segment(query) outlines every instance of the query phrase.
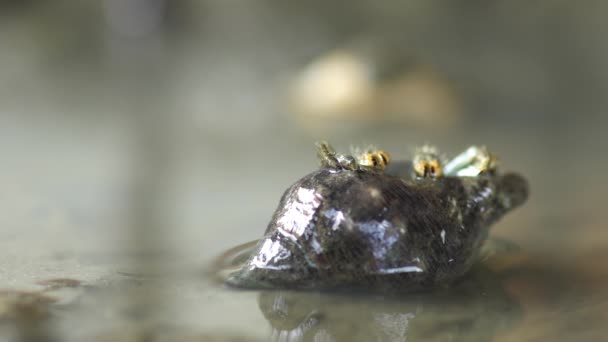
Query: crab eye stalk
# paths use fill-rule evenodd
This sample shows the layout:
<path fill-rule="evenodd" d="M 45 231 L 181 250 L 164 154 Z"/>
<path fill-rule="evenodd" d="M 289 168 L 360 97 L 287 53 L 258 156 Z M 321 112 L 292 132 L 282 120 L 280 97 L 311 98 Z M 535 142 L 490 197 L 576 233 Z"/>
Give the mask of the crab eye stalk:
<path fill-rule="evenodd" d="M 317 156 L 322 167 L 326 167 L 333 168 L 338 167 L 339 163 L 336 157 L 336 153 L 332 146 L 326 141 L 321 141 L 316 144 L 317 150 Z"/>

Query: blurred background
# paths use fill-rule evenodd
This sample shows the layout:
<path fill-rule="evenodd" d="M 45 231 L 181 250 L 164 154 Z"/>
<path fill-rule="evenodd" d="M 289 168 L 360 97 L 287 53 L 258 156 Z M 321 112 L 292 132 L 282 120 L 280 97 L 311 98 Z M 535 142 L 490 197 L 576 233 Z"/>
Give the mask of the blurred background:
<path fill-rule="evenodd" d="M 530 179 L 531 197 L 528 204 L 499 223 L 493 234 L 509 239 L 527 252 L 506 287 L 523 310 L 521 323 L 494 338 L 500 340 L 595 338 L 606 330 L 608 270 L 602 262 L 608 255 L 604 203 L 608 115 L 608 45 L 606 41 L 606 2 L 538 1 L 314 1 L 130 0 L 78 1 L 0 0 L 0 177 L 3 185 L 0 200 L 0 335 L 12 338 L 135 340 L 150 338 L 209 340 L 268 340 L 268 323 L 256 305 L 256 293 L 232 292 L 212 282 L 206 272 L 216 256 L 228 248 L 260 237 L 283 191 L 297 179 L 316 168 L 314 141 L 325 139 L 344 152 L 352 145 L 376 144 L 397 159 L 407 158 L 415 146 L 432 142 L 450 156 L 472 145 L 484 145 L 501 157 L 503 170 L 516 170 Z"/>

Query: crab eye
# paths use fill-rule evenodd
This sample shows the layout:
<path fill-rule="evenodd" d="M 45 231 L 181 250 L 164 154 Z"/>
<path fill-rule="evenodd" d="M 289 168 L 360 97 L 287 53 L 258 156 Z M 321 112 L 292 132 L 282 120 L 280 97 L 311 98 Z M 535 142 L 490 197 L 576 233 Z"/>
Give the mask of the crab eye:
<path fill-rule="evenodd" d="M 441 177 L 443 174 L 442 169 L 438 161 L 437 160 L 433 160 L 429 162 L 428 163 L 429 174 L 433 177 Z"/>
<path fill-rule="evenodd" d="M 418 177 L 423 177 L 438 178 L 443 176 L 443 170 L 438 160 L 433 159 L 429 160 L 422 160 L 414 163 L 414 171 Z"/>
<path fill-rule="evenodd" d="M 376 152 L 375 152 L 372 159 L 374 160 L 374 166 L 383 169 L 388 165 L 390 161 L 390 157 L 388 153 L 383 151 L 378 151 Z"/>
<path fill-rule="evenodd" d="M 367 152 L 359 155 L 358 161 L 359 165 L 367 168 L 371 168 L 379 170 L 383 170 L 387 166 L 390 161 L 390 157 L 388 153 L 380 150 L 370 150 Z"/>
<path fill-rule="evenodd" d="M 427 168 L 427 164 L 426 161 L 420 161 L 414 163 L 414 170 L 417 176 L 421 177 L 425 176 Z"/>

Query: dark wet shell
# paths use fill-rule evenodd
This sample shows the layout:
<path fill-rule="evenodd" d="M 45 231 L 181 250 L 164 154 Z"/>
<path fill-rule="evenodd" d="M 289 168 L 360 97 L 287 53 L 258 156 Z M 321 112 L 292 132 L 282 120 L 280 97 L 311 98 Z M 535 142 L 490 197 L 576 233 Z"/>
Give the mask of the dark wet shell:
<path fill-rule="evenodd" d="M 321 169 L 302 178 L 286 191 L 264 235 L 255 249 L 252 256 L 240 270 L 230 275 L 227 281 L 231 285 L 254 288 L 366 288 L 400 290 L 414 290 L 448 283 L 461 276 L 471 267 L 488 233 L 488 227 L 510 209 L 522 203 L 527 198 L 527 184 L 522 177 L 512 174 L 501 176 L 487 174 L 477 177 L 447 177 L 437 180 L 412 180 L 375 172 Z"/>

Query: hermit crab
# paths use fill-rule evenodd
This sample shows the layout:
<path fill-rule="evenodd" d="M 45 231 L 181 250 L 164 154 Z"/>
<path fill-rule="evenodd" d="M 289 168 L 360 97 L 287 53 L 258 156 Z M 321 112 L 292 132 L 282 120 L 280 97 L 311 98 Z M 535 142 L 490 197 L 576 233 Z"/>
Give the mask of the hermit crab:
<path fill-rule="evenodd" d="M 425 146 L 417 150 L 410 161 L 392 162 L 388 152 L 372 148 L 350 154 L 338 154 L 327 142 L 321 142 L 317 146 L 320 168 L 297 181 L 285 191 L 264 235 L 243 259 L 241 266 L 226 277 L 226 284 L 247 288 L 327 289 L 357 289 L 387 291 L 413 291 L 451 284 L 465 274 L 478 259 L 481 247 L 488 235 L 489 227 L 506 213 L 525 202 L 528 195 L 528 183 L 522 176 L 513 173 L 501 174 L 497 168 L 497 158 L 484 147 L 471 147 L 455 157 L 447 160 L 435 147 Z"/>

